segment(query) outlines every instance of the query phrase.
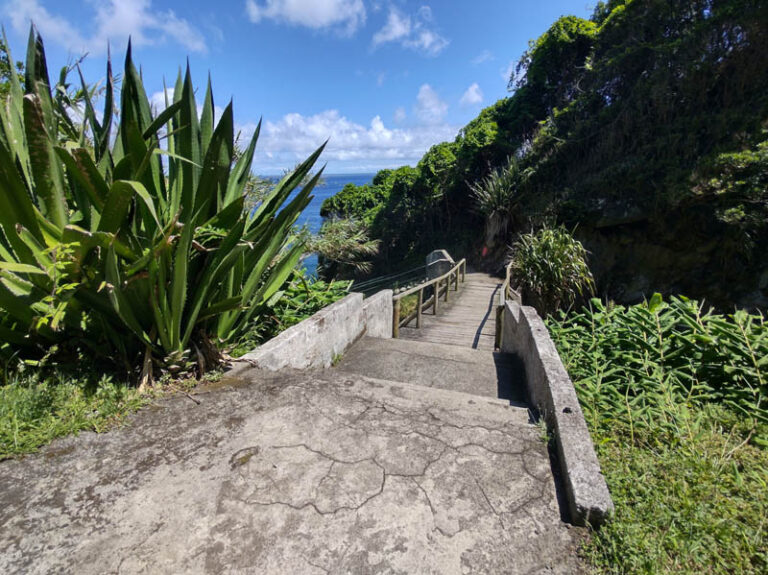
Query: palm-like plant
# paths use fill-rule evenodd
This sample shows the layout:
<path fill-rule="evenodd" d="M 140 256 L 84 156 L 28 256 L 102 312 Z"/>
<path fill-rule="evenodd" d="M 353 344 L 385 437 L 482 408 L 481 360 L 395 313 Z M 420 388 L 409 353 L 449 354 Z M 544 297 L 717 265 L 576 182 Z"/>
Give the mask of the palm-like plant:
<path fill-rule="evenodd" d="M 332 277 L 346 277 L 357 273 L 364 274 L 369 273 L 372 267 L 370 259 L 379 253 L 380 240 L 371 240 L 366 227 L 363 222 L 353 219 L 333 219 L 329 220 L 324 223 L 319 233 L 310 240 L 308 247 L 309 251 L 318 253 L 323 274 Z"/>
<path fill-rule="evenodd" d="M 580 297 L 594 292 L 594 281 L 587 263 L 587 252 L 581 243 L 564 227 L 550 228 L 545 227 L 537 232 L 522 235 L 513 247 L 511 263 L 514 278 L 524 290 L 524 295 L 532 299 L 534 304 L 543 315 L 547 315 L 562 307 L 571 305 Z"/>
<path fill-rule="evenodd" d="M 511 158 L 507 165 L 493 171 L 486 177 L 470 186 L 471 191 L 477 211 L 485 217 L 485 241 L 486 245 L 492 246 L 497 238 L 506 234 L 510 221 L 513 209 L 513 200 L 519 181 L 520 174 L 518 164 L 515 158 Z"/>
<path fill-rule="evenodd" d="M 243 191 L 247 183 L 259 129 L 242 155 L 235 162 L 233 109 L 230 101 L 216 123 L 210 79 L 199 118 L 190 71 L 178 78 L 173 101 L 155 117 L 127 47 L 116 137 L 112 140 L 114 87 L 108 62 L 103 119 L 99 122 L 84 81 L 83 88 L 86 127 L 77 141 L 60 125 L 68 120 L 67 109 L 56 109 L 51 95 L 42 40 L 33 29 L 30 36 L 24 93 L 17 77 L 12 73 L 10 98 L 0 114 L 0 225 L 5 239 L 0 244 L 0 306 L 3 329 L 10 330 L 21 343 L 76 334 L 91 345 L 105 345 L 131 361 L 140 350 L 144 355 L 143 379 L 151 376 L 153 363 L 175 371 L 195 361 L 202 372 L 219 359 L 215 344 L 224 345 L 248 329 L 265 302 L 281 287 L 305 249 L 292 235 L 293 224 L 311 199 L 310 194 L 320 174 L 311 179 L 289 202 L 288 198 L 312 168 L 323 146 L 277 184 L 254 211 L 244 209 Z M 43 328 L 34 332 L 35 317 L 52 315 L 45 303 L 62 285 L 70 287 L 52 305 L 62 309 L 57 322 L 44 322 Z M 31 310 L 21 311 L 27 302 L 34 302 Z"/>

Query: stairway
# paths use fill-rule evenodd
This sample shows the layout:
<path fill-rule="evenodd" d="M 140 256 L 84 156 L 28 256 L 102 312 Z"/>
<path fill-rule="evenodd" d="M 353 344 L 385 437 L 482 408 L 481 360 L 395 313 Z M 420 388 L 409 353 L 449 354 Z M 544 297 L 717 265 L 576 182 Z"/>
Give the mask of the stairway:
<path fill-rule="evenodd" d="M 486 397 L 499 398 L 517 406 L 525 407 L 523 368 L 518 358 L 504 353 L 424 342 L 393 339 L 364 338 L 346 352 L 336 369 L 341 372 L 453 391 Z"/>
<path fill-rule="evenodd" d="M 422 315 L 422 327 L 416 329 L 414 321 L 400 329 L 400 339 L 420 341 L 491 351 L 495 350 L 496 304 L 502 281 L 485 273 L 471 272 L 465 275 L 465 282 L 461 284 L 457 292 L 449 292 L 449 302 L 439 301 L 438 312 L 435 316 L 431 308 Z"/>

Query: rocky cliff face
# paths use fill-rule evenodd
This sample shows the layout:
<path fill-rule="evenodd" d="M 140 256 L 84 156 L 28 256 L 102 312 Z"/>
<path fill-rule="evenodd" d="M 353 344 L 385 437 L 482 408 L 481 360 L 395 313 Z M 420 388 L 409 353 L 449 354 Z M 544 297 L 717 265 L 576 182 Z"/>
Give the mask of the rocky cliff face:
<path fill-rule="evenodd" d="M 751 309 L 768 309 L 768 239 L 764 233 L 761 237 L 746 239 L 715 218 L 710 210 L 700 209 L 675 210 L 655 219 L 635 219 L 603 225 L 581 226 L 576 234 L 590 252 L 590 264 L 598 285 L 598 292 L 620 303 L 636 303 L 656 292 L 667 294 L 684 294 L 689 297 L 705 300 L 717 308 L 728 311 L 736 307 Z"/>

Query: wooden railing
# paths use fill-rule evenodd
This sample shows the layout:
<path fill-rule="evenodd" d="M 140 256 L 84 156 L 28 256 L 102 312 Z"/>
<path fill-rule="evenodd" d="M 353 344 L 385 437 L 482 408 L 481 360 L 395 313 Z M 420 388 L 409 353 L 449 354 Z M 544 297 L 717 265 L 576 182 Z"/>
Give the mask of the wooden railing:
<path fill-rule="evenodd" d="M 439 307 L 439 301 L 441 297 L 448 303 L 451 281 L 454 287 L 453 291 L 458 291 L 459 281 L 464 284 L 466 273 L 466 260 L 462 259 L 447 273 L 401 292 L 393 296 L 393 338 L 399 338 L 399 329 L 416 319 L 416 328 L 421 327 L 423 311 L 432 306 L 433 314 L 437 315 Z M 418 302 L 415 311 L 404 318 L 400 319 L 401 299 L 414 294 L 418 294 Z M 425 290 L 432 287 L 433 294 L 425 302 L 424 297 Z"/>

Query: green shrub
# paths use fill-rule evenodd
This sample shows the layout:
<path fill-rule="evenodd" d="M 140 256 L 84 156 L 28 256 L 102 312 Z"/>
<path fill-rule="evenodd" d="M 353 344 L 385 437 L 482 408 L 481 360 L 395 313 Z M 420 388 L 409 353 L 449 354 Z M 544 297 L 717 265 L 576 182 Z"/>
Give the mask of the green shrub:
<path fill-rule="evenodd" d="M 104 354 L 120 356 L 129 367 L 143 354 L 142 383 L 150 380 L 154 366 L 175 372 L 195 366 L 202 373 L 219 362 L 218 346 L 225 346 L 252 329 L 267 301 L 281 288 L 305 249 L 293 235 L 292 226 L 308 202 L 320 172 L 289 200 L 317 161 L 322 147 L 270 191 L 254 211 L 244 209 L 244 196 L 259 129 L 243 154 L 235 157 L 233 108 L 230 101 L 215 124 L 212 90 L 209 81 L 199 118 L 190 71 L 178 77 L 172 103 L 155 118 L 128 46 L 117 120 L 113 118 L 114 85 L 108 61 L 102 121 L 98 119 L 83 79 L 85 125 L 78 134 L 67 107 L 51 94 L 42 39 L 31 30 L 24 88 L 12 70 L 8 102 L 0 112 L 0 230 L 0 336 L 4 336 L 6 356 L 18 354 L 33 356 L 54 342 L 83 345 Z"/>
<path fill-rule="evenodd" d="M 527 296 L 543 315 L 552 313 L 564 306 L 571 306 L 582 295 L 594 293 L 594 281 L 587 264 L 587 252 L 579 241 L 563 227 L 556 228 L 544 228 L 535 233 L 523 234 L 514 245 L 511 262 L 514 278 Z"/>
<path fill-rule="evenodd" d="M 762 316 L 739 311 L 727 317 L 707 311 L 702 303 L 674 296 L 667 304 L 657 293 L 648 303 L 634 306 L 606 306 L 596 299 L 592 299 L 590 308 L 548 322 L 569 372 L 576 382 L 587 420 L 595 428 L 602 424 L 612 428 L 614 420 L 626 422 L 635 430 L 641 428 L 674 433 L 682 424 L 676 418 L 678 405 L 719 404 L 739 414 L 755 433 L 754 440 L 768 445 L 768 328 Z"/>
<path fill-rule="evenodd" d="M 764 523 L 768 510 L 768 418 L 766 369 L 768 354 L 768 329 L 762 316 L 739 312 L 726 316 L 707 312 L 701 303 L 676 297 L 666 303 L 656 294 L 649 302 L 631 307 L 603 305 L 598 299 L 581 312 L 547 318 L 548 327 L 574 384 L 616 507 L 615 516 L 594 535 L 582 551 L 599 573 L 764 573 L 768 565 L 768 532 Z"/>

